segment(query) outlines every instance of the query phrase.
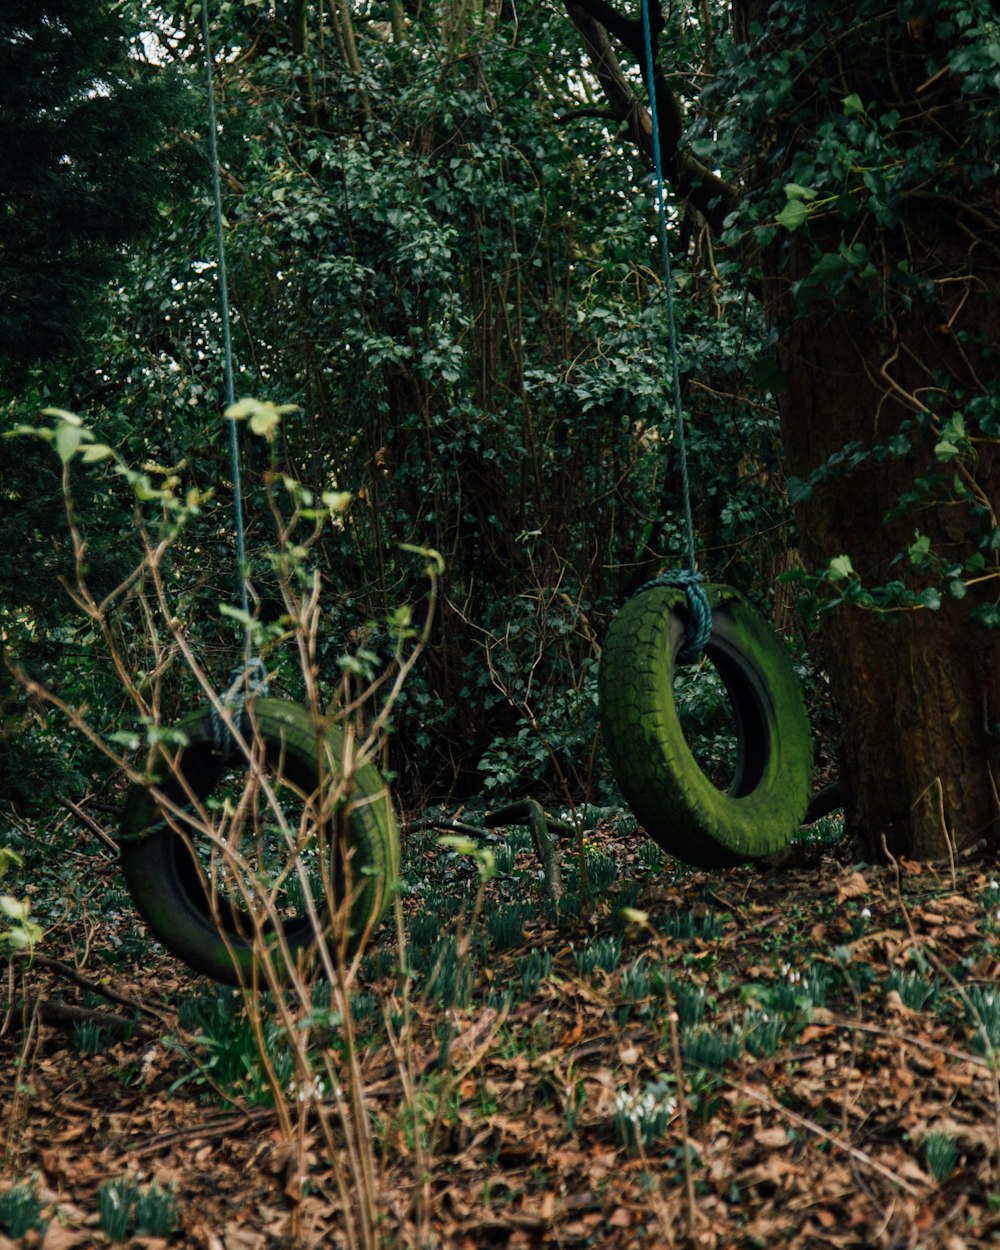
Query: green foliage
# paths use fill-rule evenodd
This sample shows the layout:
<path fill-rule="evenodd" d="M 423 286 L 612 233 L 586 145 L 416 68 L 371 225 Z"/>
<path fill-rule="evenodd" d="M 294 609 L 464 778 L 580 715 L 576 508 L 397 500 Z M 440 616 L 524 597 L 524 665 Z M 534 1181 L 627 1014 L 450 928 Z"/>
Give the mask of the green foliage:
<path fill-rule="evenodd" d="M 905 1007 L 917 1011 L 924 1011 L 932 1008 L 940 993 L 940 983 L 935 979 L 928 979 L 919 972 L 907 972 L 897 969 L 890 974 L 886 984 L 886 993 L 894 991 L 898 993 Z"/>
<path fill-rule="evenodd" d="M 712 160 L 754 186 L 731 221 L 730 238 L 762 270 L 786 279 L 788 299 L 777 320 L 808 322 L 807 333 L 830 333 L 831 317 L 867 341 L 881 392 L 879 419 L 861 439 L 845 414 L 843 446 L 828 434 L 810 443 L 835 449 L 805 475 L 788 478 L 789 500 L 797 505 L 851 491 L 848 481 L 894 483 L 886 497 L 883 524 L 898 543 L 908 523 L 918 526 L 915 541 L 872 565 L 869 553 L 856 549 L 835 557 L 827 566 L 794 573 L 806 614 L 848 606 L 884 613 L 941 610 L 975 590 L 971 621 L 993 627 L 998 541 L 995 513 L 996 394 L 988 382 L 996 357 L 990 331 L 958 316 L 971 292 L 992 289 L 988 269 L 980 279 L 936 240 L 994 215 L 998 171 L 994 153 L 1000 131 L 996 13 L 989 0 L 961 0 L 938 7 L 779 3 L 733 47 L 717 80 L 707 89 L 696 147 L 713 131 Z M 899 366 L 918 341 L 926 391 Z M 752 145 L 765 134 L 779 136 L 763 161 Z M 947 528 L 933 522 L 935 508 L 950 517 Z M 943 299 L 946 288 L 957 282 L 957 303 Z"/>
<path fill-rule="evenodd" d="M 185 97 L 178 74 L 167 65 L 152 66 L 138 44 L 139 14 L 134 6 L 90 0 L 58 0 L 42 5 L 13 0 L 0 13 L 0 111 L 5 119 L 0 141 L 0 158 L 8 174 L 0 191 L 0 250 L 4 257 L 0 287 L 0 350 L 7 365 L 20 371 L 37 359 L 50 360 L 78 344 L 81 328 L 103 286 L 121 265 L 120 247 L 151 228 L 167 182 L 177 170 L 177 153 L 168 154 L 170 127 L 185 118 Z"/>
<path fill-rule="evenodd" d="M 145 1186 L 125 1176 L 104 1182 L 98 1188 L 100 1226 L 111 1242 L 120 1243 L 128 1240 L 130 1226 L 135 1237 L 167 1237 L 178 1227 L 179 1211 L 172 1184 L 163 1188 L 154 1182 Z"/>
<path fill-rule="evenodd" d="M 936 1181 L 941 1182 L 947 1179 L 954 1170 L 958 1157 L 956 1142 L 944 1132 L 930 1132 L 924 1139 L 924 1154 L 928 1169 Z"/>
<path fill-rule="evenodd" d="M 280 455 L 285 475 L 336 516 L 314 546 L 331 612 L 317 660 L 324 696 L 340 680 L 342 656 L 378 669 L 397 645 L 390 606 L 410 600 L 415 576 L 399 555 L 407 542 L 444 553 L 444 592 L 434 628 L 434 663 L 413 676 L 396 708 L 394 754 L 401 789 L 419 795 L 452 787 L 613 793 L 594 761 L 597 637 L 622 591 L 677 550 L 676 491 L 665 427 L 663 310 L 646 264 L 650 202 L 638 166 L 590 159 L 595 133 L 586 119 L 552 127 L 577 102 L 553 56 L 569 34 L 561 13 L 538 10 L 522 17 L 516 42 L 490 45 L 475 75 L 437 56 L 440 14 L 426 5 L 404 41 L 358 36 L 363 75 L 349 91 L 332 45 L 309 37 L 298 52 L 254 9 L 232 5 L 213 14 L 218 43 L 244 52 L 219 64 L 229 271 L 240 305 L 235 331 L 238 391 L 253 391 L 252 362 L 268 359 L 268 391 L 298 405 L 298 411 L 237 408 Z M 170 561 L 185 621 L 201 645 L 222 651 L 232 643 L 218 619 L 219 588 L 233 585 L 221 371 L 212 232 L 207 197 L 187 190 L 163 204 L 158 237 L 131 255 L 132 273 L 116 292 L 91 419 L 129 462 L 178 467 L 205 499 Z M 691 448 L 713 541 L 731 542 L 772 521 L 784 506 L 758 470 L 773 438 L 773 416 L 712 398 L 703 390 Z M 724 392 L 738 389 L 752 307 L 719 291 L 726 318 L 697 304 L 698 278 L 685 276 L 679 310 L 684 356 Z M 250 446 L 243 455 L 251 570 L 262 626 L 278 628 L 287 615 L 259 519 L 270 510 L 266 457 Z M 100 534 L 88 534 L 95 570 L 105 561 L 112 586 L 133 502 L 98 473 L 90 477 Z M 58 467 L 47 460 L 43 490 L 30 482 L 39 458 L 26 451 L 16 502 L 51 518 L 58 510 Z M 96 689 L 93 706 L 111 706 L 102 672 L 88 664 L 77 680 Z M 47 399 L 48 386 L 23 400 L 10 423 L 24 423 Z M 740 468 L 724 453 L 735 419 L 746 458 Z M 59 563 L 45 542 L 48 564 L 35 578 L 50 585 Z M 32 634 L 59 658 L 48 621 Z M 11 513 L 10 548 L 28 531 Z M 297 496 L 304 520 L 317 505 Z M 27 602 L 29 586 L 3 602 Z"/>
<path fill-rule="evenodd" d="M 0 915 L 4 927 L 0 929 L 0 952 L 5 946 L 15 950 L 31 950 L 43 937 L 43 928 L 30 917 L 30 903 L 27 898 L 19 899 L 9 894 L 0 894 Z M 0 846 L 0 880 L 10 867 L 21 868 L 23 861 L 21 855 L 9 848 Z"/>
<path fill-rule="evenodd" d="M 195 1000 L 187 1008 L 190 1023 L 199 1030 L 195 1038 L 200 1052 L 189 1056 L 193 1069 L 175 1082 L 174 1089 L 189 1082 L 212 1089 L 217 1096 L 228 1102 L 242 1101 L 251 1106 L 270 1106 L 274 1104 L 276 1088 L 283 1091 L 289 1086 L 294 1070 L 293 1056 L 281 1026 L 271 1017 L 255 1019 L 251 1012 L 237 1009 L 230 994 L 221 992 L 206 1000 Z"/>
<path fill-rule="evenodd" d="M 593 939 L 583 947 L 573 952 L 578 973 L 582 976 L 591 976 L 595 971 L 600 970 L 608 974 L 613 973 L 620 962 L 622 950 L 622 936 L 607 936 Z"/>
<path fill-rule="evenodd" d="M 41 1207 L 32 1184 L 26 1182 L 6 1189 L 0 1195 L 0 1230 L 8 1237 L 15 1241 L 20 1239 L 33 1230 L 43 1234 L 47 1223 L 41 1219 Z"/>
<path fill-rule="evenodd" d="M 681 1030 L 681 1049 L 685 1064 L 696 1071 L 716 1073 L 741 1055 L 744 1048 L 743 1039 L 736 1033 L 727 1036 L 725 1032 L 715 1026 L 701 1025 Z"/>
<path fill-rule="evenodd" d="M 701 912 L 691 909 L 685 912 L 666 913 L 656 921 L 656 926 L 663 935 L 679 940 L 698 938 L 709 940 L 720 937 L 725 929 L 726 917 L 711 911 Z"/>
<path fill-rule="evenodd" d="M 493 948 L 500 952 L 523 942 L 523 932 L 525 923 L 536 915 L 537 909 L 536 905 L 529 901 L 519 901 L 508 905 L 498 907 L 486 915 L 486 926 Z"/>
<path fill-rule="evenodd" d="M 614 1101 L 614 1121 L 615 1135 L 618 1143 L 630 1153 L 635 1154 L 651 1149 L 663 1138 L 676 1113 L 677 1103 L 669 1081 L 661 1080 L 647 1084 L 639 1094 L 627 1089 L 620 1090 Z"/>

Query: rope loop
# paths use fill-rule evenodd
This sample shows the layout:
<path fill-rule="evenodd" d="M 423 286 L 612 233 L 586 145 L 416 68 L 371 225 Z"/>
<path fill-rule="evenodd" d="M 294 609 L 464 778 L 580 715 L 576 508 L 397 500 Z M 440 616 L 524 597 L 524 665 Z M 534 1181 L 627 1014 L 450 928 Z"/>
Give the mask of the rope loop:
<path fill-rule="evenodd" d="M 677 664 L 688 665 L 697 662 L 704 652 L 712 632 L 712 607 L 705 589 L 704 578 L 700 571 L 688 569 L 677 569 L 663 574 L 643 584 L 630 598 L 657 587 L 676 587 L 684 590 L 687 600 L 689 615 L 684 644 L 677 655 Z"/>
<path fill-rule="evenodd" d="M 267 668 L 260 657 L 250 657 L 242 664 L 238 665 L 231 671 L 226 691 L 221 697 L 222 706 L 227 710 L 240 733 L 245 736 L 249 731 L 249 720 L 246 714 L 247 701 L 253 697 L 268 697 L 269 690 Z M 220 711 L 213 705 L 209 711 L 213 744 L 219 754 L 227 752 L 231 748 L 233 740 L 232 733 Z"/>

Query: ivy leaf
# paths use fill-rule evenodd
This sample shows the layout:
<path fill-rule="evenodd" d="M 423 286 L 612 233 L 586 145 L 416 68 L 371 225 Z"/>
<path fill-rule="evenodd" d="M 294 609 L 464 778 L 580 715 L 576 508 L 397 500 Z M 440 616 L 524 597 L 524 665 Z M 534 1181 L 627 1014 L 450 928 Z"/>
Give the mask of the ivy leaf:
<path fill-rule="evenodd" d="M 814 489 L 810 483 L 797 477 L 792 476 L 787 479 L 786 490 L 789 503 L 793 506 L 807 502 L 813 497 Z"/>
<path fill-rule="evenodd" d="M 843 110 L 846 117 L 858 116 L 863 117 L 867 117 L 867 112 L 858 93 L 852 93 L 843 99 Z"/>
<path fill-rule="evenodd" d="M 855 573 L 850 556 L 842 555 L 831 559 L 829 566 L 829 575 L 832 580 L 846 580 L 855 575 Z"/>
<path fill-rule="evenodd" d="M 935 445 L 934 452 L 936 459 L 940 462 L 946 462 L 960 455 L 960 449 L 953 442 L 943 438 Z"/>
<path fill-rule="evenodd" d="M 809 219 L 809 208 L 799 199 L 790 199 L 778 215 L 777 222 L 787 230 L 794 231 L 800 227 Z"/>
<path fill-rule="evenodd" d="M 927 588 L 918 595 L 918 602 L 929 609 L 935 611 L 941 608 L 941 599 L 937 590 L 933 588 Z"/>
<path fill-rule="evenodd" d="M 908 549 L 908 554 L 912 563 L 917 564 L 923 563 L 929 553 L 931 545 L 931 538 L 927 535 L 918 534 L 915 540 Z"/>
<path fill-rule="evenodd" d="M 970 614 L 970 619 L 988 628 L 1000 628 L 1000 606 L 993 603 L 977 605 Z"/>

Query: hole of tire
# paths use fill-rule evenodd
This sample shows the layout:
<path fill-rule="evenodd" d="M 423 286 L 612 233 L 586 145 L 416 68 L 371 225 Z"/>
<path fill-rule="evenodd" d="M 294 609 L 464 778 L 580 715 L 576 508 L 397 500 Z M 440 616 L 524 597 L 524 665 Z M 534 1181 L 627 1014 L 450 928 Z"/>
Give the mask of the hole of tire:
<path fill-rule="evenodd" d="M 325 880 L 318 830 L 319 817 L 314 796 L 307 796 L 300 788 L 268 769 L 270 786 L 277 804 L 271 802 L 263 787 L 248 775 L 246 768 L 235 767 L 224 773 L 201 803 L 212 825 L 213 839 L 194 829 L 188 830 L 202 873 L 217 896 L 226 900 L 237 915 L 245 918 L 237 924 L 245 937 L 252 938 L 254 916 L 264 925 L 269 914 L 275 914 L 286 923 L 306 915 L 304 888 L 298 868 L 301 864 L 318 911 L 323 912 L 330 883 Z"/>
<path fill-rule="evenodd" d="M 702 772 L 720 791 L 728 792 L 735 780 L 738 763 L 738 732 L 729 696 L 718 670 L 710 658 L 705 657 L 698 665 L 675 669 L 673 691 L 678 717 L 686 742 Z"/>

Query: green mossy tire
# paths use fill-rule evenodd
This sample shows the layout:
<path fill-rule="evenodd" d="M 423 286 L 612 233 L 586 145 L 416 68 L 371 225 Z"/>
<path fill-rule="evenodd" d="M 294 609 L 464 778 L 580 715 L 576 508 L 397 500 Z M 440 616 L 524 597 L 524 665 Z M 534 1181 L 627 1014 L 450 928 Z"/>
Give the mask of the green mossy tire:
<path fill-rule="evenodd" d="M 699 767 L 683 735 L 673 695 L 674 672 L 688 617 L 684 591 L 662 585 L 640 593 L 624 606 L 611 623 L 602 653 L 599 678 L 600 713 L 605 746 L 622 793 L 649 836 L 679 860 L 701 867 L 723 867 L 764 856 L 785 847 L 801 825 L 809 800 L 812 765 L 811 736 L 802 693 L 787 652 L 766 621 L 735 590 L 719 585 L 706 588 L 713 609 L 712 632 L 705 652 L 718 671 L 731 703 L 738 745 L 735 775 L 727 792 L 720 791 Z"/>
<path fill-rule="evenodd" d="M 166 823 L 149 786 L 133 785 L 128 792 L 121 822 L 120 861 L 130 896 L 156 938 L 187 965 L 217 981 L 230 984 L 249 983 L 254 973 L 254 948 L 247 915 L 239 910 L 238 901 L 212 894 L 187 838 Z M 330 838 L 335 883 L 345 881 L 344 858 L 348 858 L 353 901 L 349 919 L 350 940 L 354 945 L 381 917 L 400 871 L 399 830 L 385 783 L 375 767 L 367 764 L 353 772 L 343 832 Z M 262 741 L 268 766 L 308 795 L 339 777 L 344 753 L 344 734 L 334 725 L 319 739 L 307 709 L 279 700 L 259 698 L 245 720 L 245 733 Z M 206 707 L 188 716 L 176 726 L 188 739 L 177 766 L 199 801 L 206 798 L 228 770 L 246 762 L 234 744 L 220 752 L 214 739 L 211 709 Z M 282 921 L 283 935 L 293 953 L 311 947 L 316 937 L 308 915 L 299 915 Z M 183 786 L 166 769 L 153 767 L 169 799 L 185 806 Z"/>

